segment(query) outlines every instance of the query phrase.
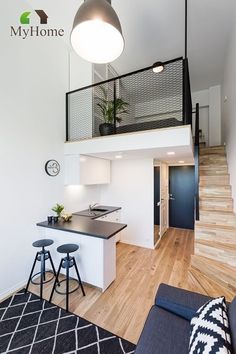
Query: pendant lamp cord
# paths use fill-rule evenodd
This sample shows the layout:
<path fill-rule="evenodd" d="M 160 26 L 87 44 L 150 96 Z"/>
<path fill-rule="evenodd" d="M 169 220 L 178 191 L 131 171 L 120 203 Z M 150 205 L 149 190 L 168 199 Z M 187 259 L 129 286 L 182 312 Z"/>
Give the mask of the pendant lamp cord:
<path fill-rule="evenodd" d="M 187 1 L 189 0 L 185 0 L 185 59 L 187 58 L 188 52 L 188 6 Z"/>

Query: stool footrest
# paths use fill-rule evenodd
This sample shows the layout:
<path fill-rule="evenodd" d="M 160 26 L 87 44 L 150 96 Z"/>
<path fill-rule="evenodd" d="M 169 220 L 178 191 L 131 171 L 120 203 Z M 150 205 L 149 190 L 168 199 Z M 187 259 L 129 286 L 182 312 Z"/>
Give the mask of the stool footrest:
<path fill-rule="evenodd" d="M 39 285 L 41 284 L 41 280 L 37 281 L 39 282 L 33 280 L 35 277 L 41 275 L 41 271 L 36 273 L 31 277 L 30 282 L 35 285 Z M 43 284 L 49 283 L 55 276 L 55 275 L 52 270 L 45 270 L 45 274 L 48 273 L 52 273 L 52 277 L 49 277 L 51 278 L 47 280 L 43 280 L 42 283 Z"/>
<path fill-rule="evenodd" d="M 59 286 L 61 286 L 62 283 L 67 281 L 67 279 L 62 279 L 64 280 L 59 281 L 56 286 L 55 289 L 56 292 L 61 295 L 67 295 L 67 293 L 65 292 L 60 291 L 56 288 Z M 69 280 L 72 280 L 76 282 L 77 283 L 77 287 L 76 287 L 72 290 L 68 291 L 68 294 L 71 294 L 78 290 L 80 286 L 80 284 L 78 280 L 71 277 L 69 277 Z"/>

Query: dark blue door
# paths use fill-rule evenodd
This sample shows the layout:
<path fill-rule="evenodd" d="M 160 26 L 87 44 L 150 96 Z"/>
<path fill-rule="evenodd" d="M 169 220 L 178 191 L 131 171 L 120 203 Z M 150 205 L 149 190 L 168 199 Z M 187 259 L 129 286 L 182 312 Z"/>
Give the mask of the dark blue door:
<path fill-rule="evenodd" d="M 172 227 L 188 229 L 194 229 L 194 166 L 175 166 L 173 167 L 169 167 L 169 225 Z"/>
<path fill-rule="evenodd" d="M 154 167 L 154 224 L 156 225 L 160 225 L 160 205 L 159 207 L 160 199 L 160 167 Z"/>

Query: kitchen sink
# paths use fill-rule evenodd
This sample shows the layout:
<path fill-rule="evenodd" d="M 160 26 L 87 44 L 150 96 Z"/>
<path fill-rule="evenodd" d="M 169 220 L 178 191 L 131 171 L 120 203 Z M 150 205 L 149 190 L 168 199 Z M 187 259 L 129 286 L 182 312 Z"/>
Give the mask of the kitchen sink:
<path fill-rule="evenodd" d="M 92 207 L 91 212 L 107 212 L 108 210 L 107 209 L 97 208 L 93 208 Z"/>
<path fill-rule="evenodd" d="M 105 213 L 109 211 L 108 210 L 103 208 L 93 208 L 91 211 L 88 209 L 75 213 L 75 215 L 91 217 L 97 217 L 101 216 Z"/>

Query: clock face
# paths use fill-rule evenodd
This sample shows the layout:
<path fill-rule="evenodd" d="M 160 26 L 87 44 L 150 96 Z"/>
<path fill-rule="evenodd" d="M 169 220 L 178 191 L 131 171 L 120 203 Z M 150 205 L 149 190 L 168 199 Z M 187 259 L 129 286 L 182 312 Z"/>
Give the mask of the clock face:
<path fill-rule="evenodd" d="M 60 164 L 55 160 L 48 160 L 45 165 L 45 169 L 46 173 L 50 176 L 54 176 L 53 177 L 58 175 L 60 171 Z"/>

